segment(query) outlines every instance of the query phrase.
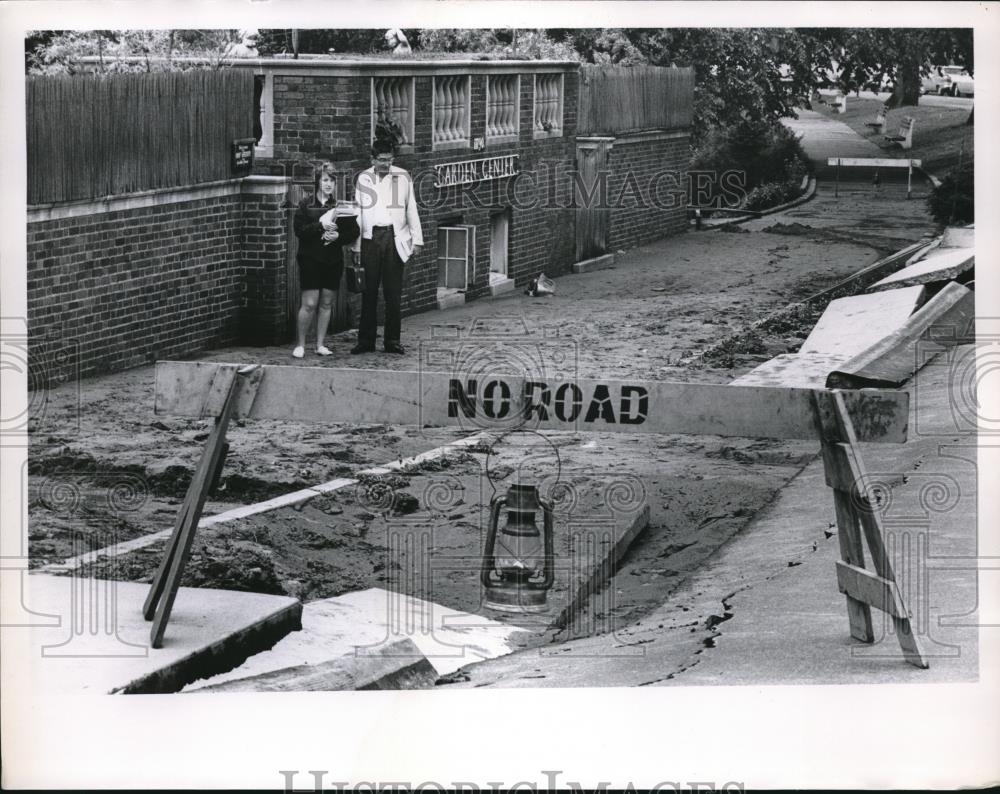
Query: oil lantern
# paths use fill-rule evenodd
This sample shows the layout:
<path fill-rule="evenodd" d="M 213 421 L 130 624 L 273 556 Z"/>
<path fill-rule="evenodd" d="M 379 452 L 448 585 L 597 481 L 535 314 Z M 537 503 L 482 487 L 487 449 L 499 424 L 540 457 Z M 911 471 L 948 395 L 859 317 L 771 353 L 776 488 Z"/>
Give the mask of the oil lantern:
<path fill-rule="evenodd" d="M 509 612 L 539 612 L 544 610 L 547 594 L 554 581 L 553 542 L 553 508 L 539 497 L 537 486 L 513 484 L 504 496 L 497 496 L 492 501 L 489 527 L 481 570 L 481 580 L 486 592 L 486 607 Z M 539 509 L 544 513 L 543 532 L 539 531 L 535 518 Z M 501 522 L 501 513 L 506 508 L 506 521 Z"/>

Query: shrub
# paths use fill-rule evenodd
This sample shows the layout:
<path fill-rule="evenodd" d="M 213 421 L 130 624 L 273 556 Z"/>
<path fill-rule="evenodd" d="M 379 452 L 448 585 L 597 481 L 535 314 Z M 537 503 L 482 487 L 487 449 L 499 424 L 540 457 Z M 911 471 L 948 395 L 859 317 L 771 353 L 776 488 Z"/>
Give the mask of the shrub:
<path fill-rule="evenodd" d="M 744 176 L 746 189 L 751 195 L 756 188 L 768 186 L 767 195 L 772 196 L 787 183 L 797 186 L 808 169 L 806 157 L 796 136 L 781 124 L 763 121 L 747 121 L 735 127 L 715 130 L 695 152 L 689 167 L 691 171 L 709 172 L 720 175 L 728 171 L 741 172 Z M 711 204 L 727 197 L 721 192 L 718 179 L 712 179 L 715 189 L 711 196 Z"/>
<path fill-rule="evenodd" d="M 747 195 L 743 205 L 747 210 L 762 211 L 792 200 L 798 196 L 800 182 L 795 181 L 780 183 L 768 183 L 753 188 Z"/>
<path fill-rule="evenodd" d="M 953 169 L 930 194 L 927 200 L 929 210 L 937 223 L 946 224 L 955 222 L 962 223 L 974 221 L 974 162 L 970 161 L 957 168 Z"/>

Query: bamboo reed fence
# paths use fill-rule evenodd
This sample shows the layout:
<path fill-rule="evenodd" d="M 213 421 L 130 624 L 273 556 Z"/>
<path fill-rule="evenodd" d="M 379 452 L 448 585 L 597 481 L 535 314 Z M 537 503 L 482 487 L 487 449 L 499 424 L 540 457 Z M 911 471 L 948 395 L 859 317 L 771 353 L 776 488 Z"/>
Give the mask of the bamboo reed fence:
<path fill-rule="evenodd" d="M 693 113 L 694 70 L 690 68 L 643 66 L 622 67 L 618 66 L 584 65 L 581 69 L 577 132 L 581 135 L 616 134 L 657 129 L 681 129 L 690 127 Z"/>
<path fill-rule="evenodd" d="M 87 199 L 230 178 L 231 141 L 253 136 L 253 74 L 246 69 L 95 76 L 31 76 L 26 78 L 27 196 L 28 205 Z"/>

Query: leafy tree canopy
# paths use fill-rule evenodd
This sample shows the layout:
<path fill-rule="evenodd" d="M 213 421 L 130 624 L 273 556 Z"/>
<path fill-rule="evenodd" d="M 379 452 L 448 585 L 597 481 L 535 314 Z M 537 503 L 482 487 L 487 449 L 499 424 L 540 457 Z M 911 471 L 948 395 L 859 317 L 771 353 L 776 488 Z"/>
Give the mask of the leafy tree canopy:
<path fill-rule="evenodd" d="M 99 57 L 98 71 L 109 72 L 161 71 L 191 68 L 189 64 L 177 63 L 172 59 L 179 56 L 193 56 L 205 59 L 199 68 L 220 66 L 228 49 L 239 40 L 237 30 L 173 30 L 29 31 L 25 41 L 26 70 L 33 74 L 74 74 L 82 71 L 80 59 L 87 56 Z"/>

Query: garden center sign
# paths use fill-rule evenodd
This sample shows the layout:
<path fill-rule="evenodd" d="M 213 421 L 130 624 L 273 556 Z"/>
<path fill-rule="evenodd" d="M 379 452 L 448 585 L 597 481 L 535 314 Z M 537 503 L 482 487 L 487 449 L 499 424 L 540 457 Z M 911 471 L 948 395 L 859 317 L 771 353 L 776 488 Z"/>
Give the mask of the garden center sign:
<path fill-rule="evenodd" d="M 440 164 L 435 166 L 435 187 L 441 188 L 514 176 L 518 173 L 518 154 L 513 154 L 475 160 Z"/>

